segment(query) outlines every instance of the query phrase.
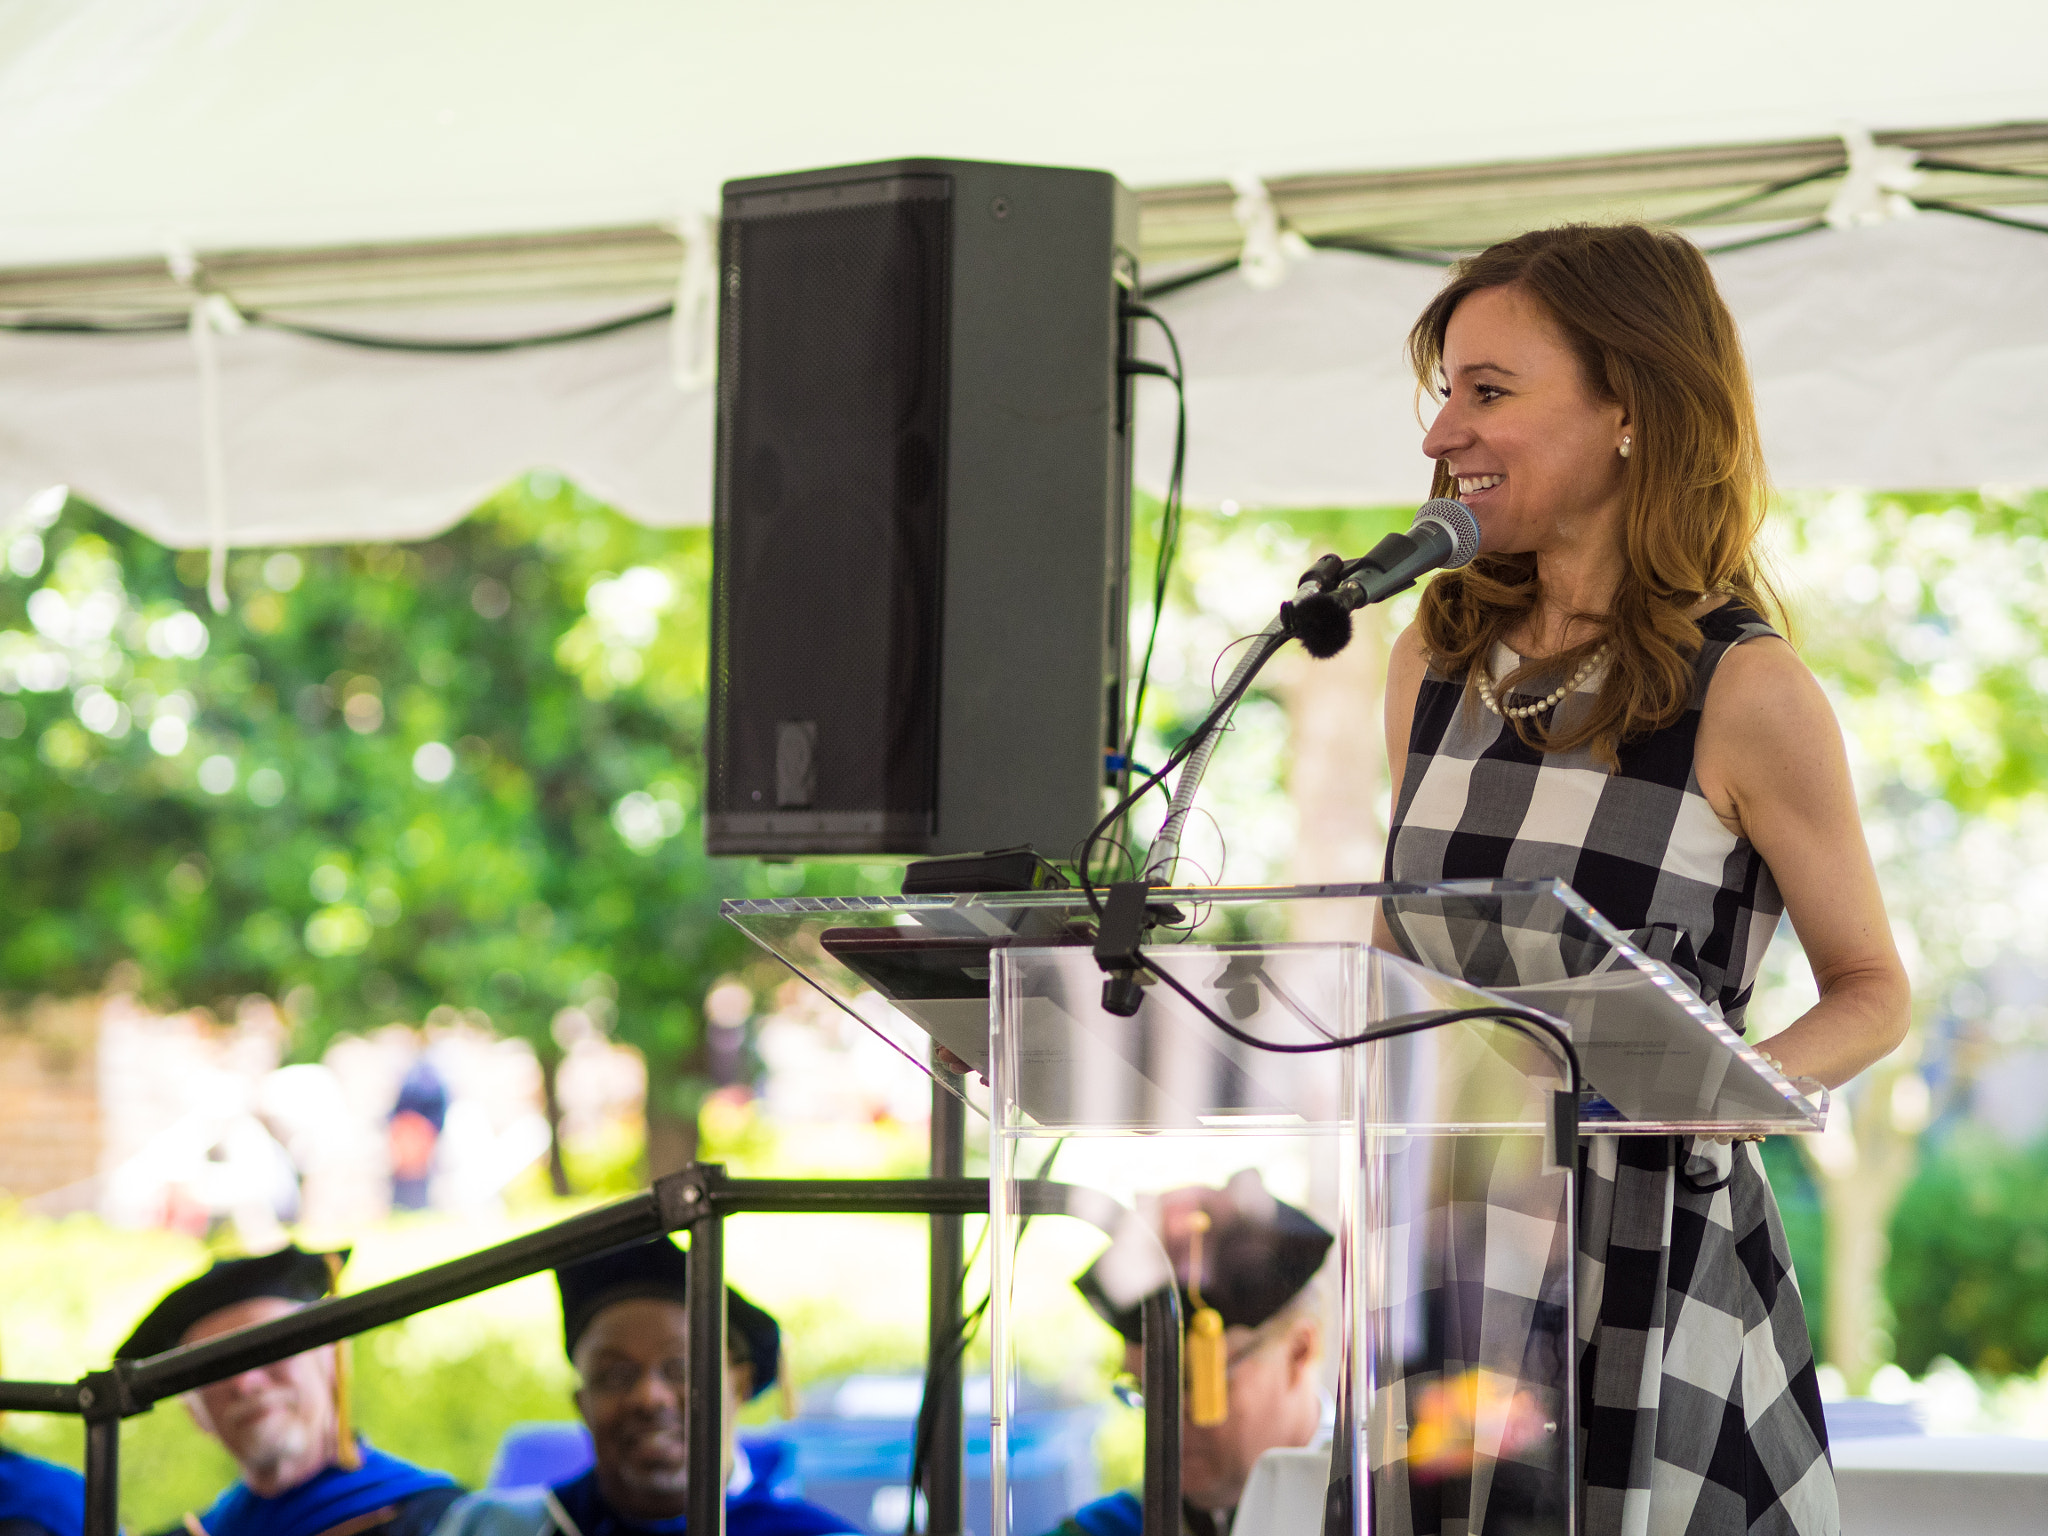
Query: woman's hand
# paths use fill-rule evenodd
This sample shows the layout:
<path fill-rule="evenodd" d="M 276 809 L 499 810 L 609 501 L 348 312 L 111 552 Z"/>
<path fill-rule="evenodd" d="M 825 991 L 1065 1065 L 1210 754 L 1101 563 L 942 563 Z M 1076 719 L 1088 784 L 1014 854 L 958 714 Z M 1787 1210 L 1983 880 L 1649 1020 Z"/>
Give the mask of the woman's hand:
<path fill-rule="evenodd" d="M 1818 683 L 1786 642 L 1763 637 L 1737 645 L 1722 658 L 1708 691 L 1694 754 L 1700 788 L 1726 827 L 1753 842 L 1774 876 L 1821 993 L 1819 1003 L 1769 1043 L 1790 1078 L 1809 1077 L 1836 1088 L 1896 1048 L 1906 1034 L 1910 1000 L 1907 978 L 1897 952 L 1860 822 L 1840 729 Z"/>

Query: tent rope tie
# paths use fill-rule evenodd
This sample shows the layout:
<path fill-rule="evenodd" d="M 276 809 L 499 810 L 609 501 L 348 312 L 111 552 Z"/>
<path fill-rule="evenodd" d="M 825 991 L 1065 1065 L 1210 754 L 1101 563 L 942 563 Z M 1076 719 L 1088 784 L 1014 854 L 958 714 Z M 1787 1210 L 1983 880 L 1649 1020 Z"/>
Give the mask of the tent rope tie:
<path fill-rule="evenodd" d="M 684 248 L 671 320 L 671 373 L 677 390 L 690 394 L 710 386 L 715 373 L 719 263 L 717 233 L 712 222 L 701 210 L 685 213 L 674 226 Z"/>
<path fill-rule="evenodd" d="M 221 330 L 239 329 L 239 323 L 222 325 L 219 309 L 233 309 L 220 295 L 203 295 L 195 299 L 191 312 L 190 331 L 195 350 L 200 390 L 200 440 L 204 502 L 209 540 L 207 595 L 214 614 L 225 614 L 230 606 L 224 577 L 228 543 L 224 453 L 217 336 Z"/>
<path fill-rule="evenodd" d="M 1290 264 L 1308 257 L 1313 249 L 1298 231 L 1284 227 L 1268 189 L 1258 177 L 1244 170 L 1230 178 L 1235 195 L 1232 213 L 1245 236 L 1237 267 L 1248 286 L 1264 292 L 1278 287 L 1284 281 Z"/>
<path fill-rule="evenodd" d="M 228 539 L 226 481 L 217 336 L 242 330 L 248 320 L 227 296 L 209 290 L 195 254 L 181 241 L 174 239 L 167 244 L 166 259 L 172 278 L 193 292 L 187 328 L 193 344 L 199 388 L 202 489 L 209 543 L 207 594 L 214 614 L 226 614 L 229 604 L 225 580 Z"/>
<path fill-rule="evenodd" d="M 1840 131 L 1849 162 L 1841 182 L 1822 217 L 1827 225 L 1836 229 L 1876 225 L 1916 215 L 1920 211 L 1908 193 L 1924 179 L 1914 151 L 1900 146 L 1878 146 L 1867 129 L 1848 125 Z"/>

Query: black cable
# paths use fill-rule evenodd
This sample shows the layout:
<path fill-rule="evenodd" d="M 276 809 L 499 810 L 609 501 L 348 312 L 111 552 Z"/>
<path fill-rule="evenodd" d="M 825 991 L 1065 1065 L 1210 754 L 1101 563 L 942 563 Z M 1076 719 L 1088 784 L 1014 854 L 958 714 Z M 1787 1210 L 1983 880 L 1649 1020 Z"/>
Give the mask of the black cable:
<path fill-rule="evenodd" d="M 498 338 L 404 338 L 330 328 L 276 317 L 265 312 L 236 309 L 247 325 L 358 348 L 404 353 L 474 355 L 544 347 L 597 338 L 673 316 L 674 302 L 665 302 L 654 307 L 586 325 L 540 334 Z M 0 322 L 0 331 L 28 334 L 129 335 L 179 332 L 189 328 L 189 316 L 165 317 L 112 322 L 33 318 Z"/>
<path fill-rule="evenodd" d="M 1162 981 L 1225 1035 L 1249 1047 L 1274 1054 L 1296 1055 L 1317 1054 L 1395 1038 L 1466 1020 L 1487 1020 L 1505 1024 L 1533 1040 L 1555 1046 L 1569 1065 L 1571 1089 L 1576 1096 L 1583 1084 L 1580 1058 L 1566 1031 L 1553 1020 L 1531 1011 L 1500 1005 L 1406 1015 L 1382 1022 L 1359 1034 L 1296 1044 L 1262 1040 L 1221 1017 L 1166 969 L 1143 962 L 1142 968 Z"/>
<path fill-rule="evenodd" d="M 1268 636 L 1265 649 L 1240 680 L 1238 685 L 1217 701 L 1205 718 L 1154 773 L 1111 808 L 1082 841 L 1076 857 L 1076 869 L 1084 895 L 1098 921 L 1102 915 L 1102 903 L 1090 870 L 1094 847 L 1108 830 L 1136 801 L 1162 781 L 1192 753 L 1249 688 L 1251 682 L 1278 649 L 1293 637 L 1285 631 Z"/>
<path fill-rule="evenodd" d="M 118 335 L 161 334 L 186 331 L 189 327 L 189 316 L 175 317 L 148 317 L 125 321 L 107 322 L 53 318 L 31 318 L 0 322 L 0 331 L 23 334 Z"/>
<path fill-rule="evenodd" d="M 1470 246 L 1400 244 L 1364 234 L 1345 234 L 1340 232 L 1305 237 L 1311 248 L 1374 256 L 1426 266 L 1447 267 L 1478 249 Z M 1846 163 L 1776 181 L 1754 191 L 1722 202 L 1677 214 L 1661 222 L 1678 228 L 1742 209 L 1801 186 L 1844 174 Z M 1146 299 L 1159 299 L 1240 268 L 1242 259 L 1231 258 L 1186 272 L 1145 288 Z M 1827 227 L 1824 220 L 1816 219 L 1782 230 L 1701 249 L 1709 256 L 1748 249 Z M 2048 179 L 2048 174 L 1921 160 L 1921 167 Z M 1948 211 L 1971 212 L 1957 205 Z M 2042 227 L 2022 224 L 2023 229 Z M 1929 202 L 1922 206 L 1946 206 Z"/>
<path fill-rule="evenodd" d="M 247 317 L 250 323 L 304 337 L 372 350 L 434 354 L 486 354 L 551 346 L 596 338 L 670 318 L 675 311 L 672 300 L 644 310 L 577 327 L 534 335 L 504 338 L 452 339 L 399 338 L 335 329 L 276 318 L 266 314 L 251 312 Z"/>
<path fill-rule="evenodd" d="M 1757 204 L 1786 191 L 1844 174 L 1849 166 L 1845 161 L 1814 171 L 1776 181 L 1756 190 L 1716 204 L 1675 215 L 1662 222 L 1675 226 L 1701 222 Z"/>
<path fill-rule="evenodd" d="M 904 1536 L 915 1536 L 917 1505 L 930 1439 L 938 1414 L 938 1391 L 947 1390 L 948 1381 L 958 1381 L 958 1369 L 992 1301 L 993 1286 L 964 1317 L 941 1357 L 928 1358 L 918 1418 L 914 1429 L 913 1450 L 909 1481 L 910 1498 Z M 1068 1138 L 1058 1138 L 1033 1177 L 1039 1181 L 1047 1178 Z M 993 1224 L 987 1221 L 962 1266 L 962 1283 L 987 1240 Z M 1012 1251 L 1012 1263 L 1033 1218 L 1028 1214 L 1021 1217 Z"/>
<path fill-rule="evenodd" d="M 1937 156 L 1919 156 L 1915 162 L 1915 169 L 1954 173 L 2035 180 L 2048 180 L 2048 171 L 2031 170 L 2018 167 L 1995 166 L 1959 161 Z"/>
<path fill-rule="evenodd" d="M 1119 755 L 1122 760 L 1116 786 L 1119 797 L 1129 797 L 1134 754 L 1170 576 L 1180 540 L 1184 511 L 1184 475 L 1187 441 L 1185 368 L 1176 337 L 1169 323 L 1156 311 L 1143 304 L 1126 302 L 1120 311 L 1125 319 L 1153 322 L 1165 337 L 1173 360 L 1172 371 L 1135 359 L 1125 361 L 1125 372 L 1167 377 L 1176 389 L 1176 429 L 1170 473 L 1161 514 L 1153 580 L 1152 607 L 1146 644 L 1135 684 L 1127 724 L 1120 722 L 1121 740 Z"/>
<path fill-rule="evenodd" d="M 1152 321 L 1164 335 L 1173 358 L 1172 372 L 1166 375 L 1176 388 L 1176 434 L 1168 485 L 1162 509 L 1153 583 L 1153 605 L 1146 646 L 1135 684 L 1128 725 L 1123 734 L 1122 752 L 1125 762 L 1120 790 L 1128 791 L 1131 754 L 1135 746 L 1170 574 L 1176 556 L 1182 522 L 1183 485 L 1187 434 L 1185 371 L 1177 339 L 1171 327 L 1158 312 L 1143 304 L 1126 304 L 1122 311 L 1129 318 Z"/>
<path fill-rule="evenodd" d="M 2048 234 L 2048 225 L 2014 218 L 1971 206 L 1942 199 L 1924 198 L 1913 198 L 1909 196 L 1909 201 L 1922 210 L 1939 211 L 2025 232 Z"/>
<path fill-rule="evenodd" d="M 1701 246 L 1702 254 L 1710 257 L 1750 249 L 1817 232 L 1830 227 L 1825 218 L 1818 217 L 1778 230 L 1726 242 L 1713 246 Z"/>
<path fill-rule="evenodd" d="M 1140 292 L 1147 301 L 1164 297 L 1239 268 L 1242 259 L 1231 257 L 1146 285 Z"/>
<path fill-rule="evenodd" d="M 1379 240 L 1367 235 L 1348 235 L 1339 233 L 1307 238 L 1311 248 L 1347 251 L 1356 254 L 1378 255 L 1388 259 L 1441 268 L 1451 266 L 1465 251 L 1461 248 L 1433 248 L 1402 245 Z"/>

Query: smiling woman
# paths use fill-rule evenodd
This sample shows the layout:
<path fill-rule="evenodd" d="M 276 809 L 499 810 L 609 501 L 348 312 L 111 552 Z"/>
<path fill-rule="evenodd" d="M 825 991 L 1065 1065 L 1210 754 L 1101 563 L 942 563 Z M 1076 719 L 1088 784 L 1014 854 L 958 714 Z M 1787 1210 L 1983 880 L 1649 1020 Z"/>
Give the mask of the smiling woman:
<path fill-rule="evenodd" d="M 1813 965 L 1820 1001 L 1769 1043 L 1785 1073 L 1837 1086 L 1892 1050 L 1905 1031 L 1907 990 L 1856 811 L 1841 736 L 1821 689 L 1772 625 L 1753 550 L 1767 496 L 1750 387 L 1734 325 L 1697 248 L 1668 233 L 1629 226 L 1560 228 L 1517 237 L 1461 265 L 1410 333 L 1418 379 L 1444 399 L 1422 447 L 1436 462 L 1436 494 L 1457 489 L 1481 525 L 1480 557 L 1432 582 L 1393 655 L 1385 700 L 1394 803 L 1385 870 L 1393 881 L 1561 878 L 1739 1030 L 1779 916 L 1790 915 Z M 1703 1139 L 1605 1135 L 1581 1142 L 1577 1241 L 1581 1529 L 1592 1536 L 1663 1531 L 1832 1533 L 1841 1529 L 1815 1369 L 1781 1218 L 1753 1147 Z M 1376 940 L 1483 987 L 1570 973 L 1569 957 L 1484 945 L 1470 964 L 1394 921 Z M 1455 1529 L 1491 1530 L 1484 1508 L 1456 1512 Z M 1489 1235 L 1480 1270 L 1515 1241 Z"/>
<path fill-rule="evenodd" d="M 1432 584 L 1422 610 L 1425 638 L 1457 671 L 1516 637 L 1534 656 L 1501 684 L 1503 694 L 1547 667 L 1567 669 L 1605 649 L 1609 680 L 1593 707 L 1565 721 L 1515 723 L 1522 740 L 1563 751 L 1589 743 L 1606 759 L 1620 738 L 1669 725 L 1683 712 L 1692 687 L 1698 630 L 1688 610 L 1708 594 L 1732 596 L 1766 616 L 1777 606 L 1752 552 L 1769 496 L 1749 381 L 1736 330 L 1699 249 L 1682 237 L 1631 227 L 1541 231 L 1494 247 L 1463 265 L 1410 331 L 1410 360 L 1444 401 L 1423 448 L 1437 462 L 1433 495 L 1458 495 L 1483 524 L 1482 554 L 1471 565 Z M 1607 535 L 1617 526 L 1629 558 L 1610 563 Z M 1538 541 L 1553 545 L 1539 581 Z"/>

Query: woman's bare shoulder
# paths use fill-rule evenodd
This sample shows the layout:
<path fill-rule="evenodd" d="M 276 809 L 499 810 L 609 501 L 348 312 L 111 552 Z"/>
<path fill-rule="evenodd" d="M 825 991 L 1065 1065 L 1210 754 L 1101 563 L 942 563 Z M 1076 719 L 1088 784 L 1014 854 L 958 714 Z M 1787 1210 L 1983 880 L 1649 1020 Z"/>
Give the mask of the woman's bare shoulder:
<path fill-rule="evenodd" d="M 1816 678 L 1786 640 L 1773 634 L 1758 635 L 1731 646 L 1715 667 L 1705 703 L 1709 716 L 1733 717 L 1746 725 L 1793 723 L 1785 717 L 1807 717 L 1816 709 L 1832 720 L 1832 712 Z"/>
<path fill-rule="evenodd" d="M 1404 680 L 1418 684 L 1427 670 L 1428 658 L 1418 623 L 1410 623 L 1397 636 L 1391 648 L 1389 670 L 1390 682 Z"/>
<path fill-rule="evenodd" d="M 1759 800 L 1798 801 L 1815 794 L 1835 798 L 1848 783 L 1845 749 L 1838 721 L 1819 682 L 1787 642 L 1775 636 L 1759 636 L 1732 647 L 1717 665 L 1704 702 L 1695 757 L 1701 789 L 1730 830 L 1754 837 L 1751 818 Z"/>

